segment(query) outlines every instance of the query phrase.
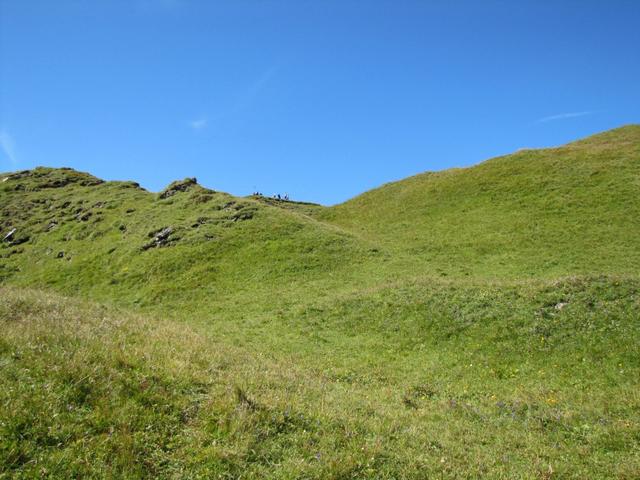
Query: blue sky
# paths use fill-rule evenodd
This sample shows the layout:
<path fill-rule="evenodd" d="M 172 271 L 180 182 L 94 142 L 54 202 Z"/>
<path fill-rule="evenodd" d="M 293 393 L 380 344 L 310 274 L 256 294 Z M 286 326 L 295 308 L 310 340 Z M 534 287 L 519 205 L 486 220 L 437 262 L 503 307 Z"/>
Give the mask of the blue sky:
<path fill-rule="evenodd" d="M 175 179 L 195 175 L 204 186 L 245 196 L 257 188 L 265 194 L 288 192 L 292 198 L 334 204 L 381 184 L 424 171 L 470 165 L 520 148 L 558 145 L 598 131 L 640 121 L 640 1 L 540 0 L 532 1 L 286 0 L 91 0 L 0 0 L 0 172 L 42 166 L 70 166 L 107 179 L 131 179 L 156 192 Z"/>

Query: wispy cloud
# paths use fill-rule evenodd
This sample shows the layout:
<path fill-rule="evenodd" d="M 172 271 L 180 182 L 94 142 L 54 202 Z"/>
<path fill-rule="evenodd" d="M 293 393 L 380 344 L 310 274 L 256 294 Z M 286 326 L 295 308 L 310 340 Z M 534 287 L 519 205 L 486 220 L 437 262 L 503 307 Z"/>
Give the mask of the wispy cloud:
<path fill-rule="evenodd" d="M 544 123 L 552 121 L 567 119 L 572 118 L 586 116 L 595 113 L 591 111 L 583 111 L 581 112 L 571 112 L 563 113 L 545 117 L 539 119 L 534 123 Z"/>
<path fill-rule="evenodd" d="M 15 144 L 12 136 L 8 132 L 4 130 L 0 130 L 0 152 L 8 159 L 12 166 L 16 166 L 18 164 L 18 160 L 16 155 Z"/>
<path fill-rule="evenodd" d="M 199 131 L 203 129 L 207 126 L 208 122 L 207 118 L 202 117 L 191 121 L 190 120 L 189 125 L 194 131 Z"/>
<path fill-rule="evenodd" d="M 213 116 L 209 115 L 196 118 L 188 123 L 189 127 L 197 132 L 209 127 L 213 130 L 218 129 L 226 123 L 236 123 L 244 111 L 249 109 L 276 74 L 277 70 L 277 66 L 272 66 L 264 71 L 242 90 L 238 92 L 234 100 L 226 109 Z"/>
<path fill-rule="evenodd" d="M 264 71 L 239 97 L 233 108 L 233 112 L 238 112 L 244 110 L 250 106 L 260 93 L 277 73 L 277 67 L 273 66 Z"/>

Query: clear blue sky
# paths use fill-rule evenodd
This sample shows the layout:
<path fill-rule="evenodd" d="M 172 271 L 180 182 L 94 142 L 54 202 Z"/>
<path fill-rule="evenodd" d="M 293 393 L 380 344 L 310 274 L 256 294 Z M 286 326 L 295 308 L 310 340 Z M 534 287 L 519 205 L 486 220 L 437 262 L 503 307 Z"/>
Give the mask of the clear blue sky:
<path fill-rule="evenodd" d="M 173 180 L 195 175 L 204 186 L 244 196 L 256 188 L 266 194 L 288 192 L 293 198 L 334 204 L 381 184 L 427 170 L 468 165 L 524 147 L 552 146 L 619 125 L 640 122 L 640 0 L 484 1 L 325 0 L 90 0 L 0 0 L 0 172 L 42 165 L 74 167 L 107 179 L 131 179 L 156 192 Z"/>

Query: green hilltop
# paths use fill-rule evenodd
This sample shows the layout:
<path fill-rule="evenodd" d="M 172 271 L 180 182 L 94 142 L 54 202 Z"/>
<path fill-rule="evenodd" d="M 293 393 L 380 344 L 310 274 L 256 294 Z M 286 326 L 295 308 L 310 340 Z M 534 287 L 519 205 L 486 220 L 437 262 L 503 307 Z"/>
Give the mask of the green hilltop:
<path fill-rule="evenodd" d="M 400 255 L 406 254 L 414 266 L 422 272 L 442 271 L 447 274 L 502 278 L 551 277 L 572 274 L 605 273 L 634 273 L 640 270 L 640 252 L 636 240 L 640 234 L 640 125 L 621 128 L 561 147 L 535 150 L 529 149 L 487 161 L 473 167 L 423 174 L 378 188 L 322 213 L 321 217 L 353 232 L 376 241 Z"/>
<path fill-rule="evenodd" d="M 556 148 L 523 150 L 467 168 L 425 173 L 375 189 L 334 207 L 260 197 L 238 197 L 205 188 L 189 177 L 153 194 L 133 182 L 103 181 L 85 172 L 42 167 L 0 176 L 0 477 L 187 478 L 637 478 L 640 474 L 640 374 L 640 277 L 640 126 L 630 125 Z"/>

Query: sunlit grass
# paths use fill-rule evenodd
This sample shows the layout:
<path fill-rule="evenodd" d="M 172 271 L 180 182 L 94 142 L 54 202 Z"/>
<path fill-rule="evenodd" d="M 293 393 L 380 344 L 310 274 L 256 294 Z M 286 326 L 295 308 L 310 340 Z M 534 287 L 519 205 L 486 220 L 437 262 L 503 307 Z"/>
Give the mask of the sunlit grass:
<path fill-rule="evenodd" d="M 640 474 L 640 354 L 640 285 L 637 273 L 640 262 L 640 127 L 628 127 L 558 149 L 525 151 L 468 169 L 419 176 L 372 191 L 336 208 L 234 197 L 187 182 L 174 183 L 175 195 L 154 195 L 126 182 L 105 182 L 75 171 L 40 168 L 23 175 L 0 175 L 0 234 L 17 229 L 0 247 L 0 478 L 480 478 L 638 478 Z M 168 227 L 166 239 L 156 235 Z"/>

